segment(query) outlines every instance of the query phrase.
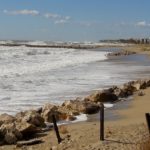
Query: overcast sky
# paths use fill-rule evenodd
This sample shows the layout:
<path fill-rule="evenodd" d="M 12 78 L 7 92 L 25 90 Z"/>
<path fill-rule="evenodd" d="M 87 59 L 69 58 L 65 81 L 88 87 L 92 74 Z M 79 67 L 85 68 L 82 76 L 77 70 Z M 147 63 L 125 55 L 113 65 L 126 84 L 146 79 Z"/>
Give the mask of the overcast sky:
<path fill-rule="evenodd" d="M 134 37 L 150 37 L 150 0 L 0 0 L 0 39 L 6 39 L 29 40 L 67 41 L 97 41 L 103 39 L 125 38 Z"/>

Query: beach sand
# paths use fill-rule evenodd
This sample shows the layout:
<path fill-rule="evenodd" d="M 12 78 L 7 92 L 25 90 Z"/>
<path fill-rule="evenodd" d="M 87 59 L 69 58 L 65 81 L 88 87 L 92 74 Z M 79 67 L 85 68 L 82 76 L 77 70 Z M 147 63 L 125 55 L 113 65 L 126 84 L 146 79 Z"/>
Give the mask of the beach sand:
<path fill-rule="evenodd" d="M 147 89 L 142 91 L 146 94 L 144 96 L 140 96 L 139 97 L 137 93 L 135 93 L 133 102 L 131 100 L 130 106 L 126 109 L 116 110 L 116 112 L 120 115 L 120 119 L 113 121 L 106 121 L 105 124 L 105 140 L 100 142 L 99 138 L 100 134 L 99 133 L 99 121 L 86 122 L 82 122 L 63 126 L 60 130 L 61 134 L 61 137 L 64 139 L 61 144 L 57 144 L 57 141 L 54 130 L 44 133 L 45 134 L 38 134 L 39 138 L 43 140 L 43 143 L 37 145 L 29 146 L 18 147 L 14 146 L 1 146 L 0 149 L 7 150 L 11 149 L 34 150 L 34 149 L 39 150 L 51 150 L 49 149 L 56 150 L 131 150 L 129 149 L 136 150 L 144 150 L 142 149 L 149 150 L 150 148 L 150 142 L 148 130 L 146 122 L 145 115 L 146 112 L 150 112 L 150 88 Z"/>
<path fill-rule="evenodd" d="M 52 150 L 131 150 L 150 150 L 150 141 L 148 129 L 146 122 L 145 115 L 146 112 L 150 112 L 150 87 L 142 91 L 146 94 L 142 96 L 138 96 L 138 92 L 134 94 L 133 99 L 129 104 L 129 107 L 124 109 L 114 110 L 119 115 L 119 119 L 112 121 L 105 121 L 105 140 L 100 142 L 100 136 L 99 131 L 100 125 L 99 120 L 82 122 L 62 126 L 60 130 L 61 136 L 63 140 L 61 144 L 57 144 L 57 141 L 55 133 L 53 130 L 42 134 L 37 135 L 36 138 L 39 138 L 43 140 L 43 143 L 35 145 L 29 146 L 17 147 L 14 145 L 8 146 L 0 146 L 0 150 Z M 149 51 L 144 51 L 140 48 L 135 50 L 139 53 L 143 53 L 150 54 Z M 135 49 L 130 47 L 129 50 Z"/>

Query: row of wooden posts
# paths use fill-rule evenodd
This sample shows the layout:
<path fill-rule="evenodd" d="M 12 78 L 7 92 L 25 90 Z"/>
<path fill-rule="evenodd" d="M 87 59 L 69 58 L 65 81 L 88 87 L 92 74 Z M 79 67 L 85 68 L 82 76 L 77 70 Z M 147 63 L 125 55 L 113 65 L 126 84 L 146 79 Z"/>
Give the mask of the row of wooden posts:
<path fill-rule="evenodd" d="M 100 141 L 104 141 L 104 104 L 101 104 L 100 107 Z M 52 115 L 53 123 L 54 124 L 54 128 L 58 142 L 59 143 L 61 143 L 62 140 L 60 136 L 57 124 L 56 120 L 55 115 Z M 149 132 L 150 135 L 150 113 L 146 113 L 145 115 L 148 128 Z"/>

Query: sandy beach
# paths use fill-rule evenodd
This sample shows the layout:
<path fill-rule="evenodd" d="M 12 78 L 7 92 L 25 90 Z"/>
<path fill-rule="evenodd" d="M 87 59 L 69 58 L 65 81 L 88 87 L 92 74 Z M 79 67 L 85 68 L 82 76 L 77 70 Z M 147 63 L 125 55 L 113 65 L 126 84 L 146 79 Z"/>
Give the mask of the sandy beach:
<path fill-rule="evenodd" d="M 109 121 L 109 120 L 105 122 L 105 141 L 99 141 L 100 136 L 99 131 L 100 125 L 99 120 L 82 122 L 67 125 L 63 125 L 59 127 L 60 135 L 61 133 L 62 142 L 58 145 L 56 137 L 54 130 L 43 133 L 40 133 L 32 138 L 37 138 L 42 140 L 43 142 L 39 144 L 30 146 L 17 147 L 16 145 L 6 146 L 1 146 L 0 149 L 3 150 L 9 150 L 13 149 L 20 150 L 35 150 L 33 149 L 40 150 L 107 150 L 117 150 L 115 149 L 122 150 L 132 149 L 139 150 L 150 150 L 150 142 L 148 129 L 145 117 L 145 113 L 150 111 L 150 99 L 149 101 L 150 93 L 150 87 L 141 91 L 145 94 L 143 96 L 139 96 L 138 92 L 134 93 L 133 100 L 129 102 L 129 106 L 127 108 L 114 110 L 119 117 L 119 119 Z M 139 48 L 136 52 L 143 53 L 143 50 Z M 145 54 L 149 54 L 148 50 Z M 130 49 L 132 48 L 127 48 Z"/>
<path fill-rule="evenodd" d="M 117 111 L 121 118 L 115 121 L 106 121 L 105 124 L 105 139 L 103 142 L 99 140 L 99 121 L 89 122 L 82 122 L 74 124 L 67 125 L 59 127 L 61 134 L 61 138 L 63 138 L 63 140 L 61 144 L 57 144 L 57 140 L 54 131 L 50 131 L 43 134 L 39 134 L 39 138 L 43 140 L 43 143 L 37 145 L 29 146 L 18 147 L 14 146 L 1 146 L 0 149 L 4 149 L 9 150 L 13 149 L 22 150 L 51 150 L 49 149 L 56 150 L 107 150 L 105 149 L 110 150 L 116 149 L 121 150 L 131 149 L 140 150 L 149 150 L 150 148 L 149 142 L 150 142 L 147 125 L 146 123 L 145 116 L 144 117 L 145 112 L 149 112 L 150 100 L 149 101 L 150 93 L 150 88 L 147 89 L 142 91 L 146 94 L 143 96 L 138 96 L 137 93 L 134 96 L 134 100 L 130 103 L 130 107 L 126 109 L 118 110 Z"/>

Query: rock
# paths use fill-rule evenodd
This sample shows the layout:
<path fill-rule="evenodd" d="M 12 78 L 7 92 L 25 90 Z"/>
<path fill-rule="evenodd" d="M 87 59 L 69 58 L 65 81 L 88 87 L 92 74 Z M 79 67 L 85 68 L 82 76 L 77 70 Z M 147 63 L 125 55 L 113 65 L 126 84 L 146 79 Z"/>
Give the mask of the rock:
<path fill-rule="evenodd" d="M 36 112 L 38 111 L 32 110 L 28 110 L 30 111 L 21 112 L 17 114 L 16 113 L 17 120 L 24 121 L 28 122 L 28 123 L 32 124 L 37 127 L 45 127 L 46 126 L 44 122 L 44 118 L 38 113 Z"/>
<path fill-rule="evenodd" d="M 125 91 L 119 88 L 118 88 L 114 90 L 114 94 L 118 97 L 123 98 L 123 97 L 127 97 L 128 95 Z"/>
<path fill-rule="evenodd" d="M 29 123 L 25 121 L 21 121 L 23 122 L 16 122 L 16 128 L 21 134 L 22 132 L 23 137 L 24 136 L 36 133 L 39 131 L 37 127 L 32 124 Z"/>
<path fill-rule="evenodd" d="M 144 96 L 146 94 L 142 91 L 139 91 L 138 94 L 138 96 Z"/>
<path fill-rule="evenodd" d="M 58 119 L 59 121 L 59 115 L 62 113 L 58 112 L 58 107 L 55 105 L 50 104 L 46 104 L 42 109 L 42 111 L 41 115 L 44 119 L 46 122 L 52 122 L 52 115 L 55 115 L 57 121 Z"/>
<path fill-rule="evenodd" d="M 146 79 L 145 81 L 146 83 L 146 87 L 150 87 L 150 79 Z"/>
<path fill-rule="evenodd" d="M 90 101 L 97 103 L 100 102 L 113 102 L 119 99 L 118 98 L 115 94 L 114 94 L 110 92 L 106 91 L 98 91 L 92 94 L 86 98 L 84 99 Z"/>
<path fill-rule="evenodd" d="M 15 144 L 17 140 L 21 140 L 23 136 L 22 137 L 21 131 L 20 133 L 18 129 L 16 129 L 15 123 L 6 123 L 8 124 L 3 124 L 0 128 L 1 141 L 2 139 L 5 143 L 10 144 Z"/>
<path fill-rule="evenodd" d="M 0 132 L 2 136 L 3 134 L 3 138 L 6 134 L 6 133 L 10 132 L 8 133 L 13 133 L 18 139 L 22 139 L 22 134 L 18 131 L 20 130 L 16 129 L 16 127 L 15 123 L 11 123 L 7 124 L 3 124 L 0 128 Z"/>
<path fill-rule="evenodd" d="M 16 119 L 16 118 L 12 116 L 5 113 L 6 114 L 1 114 L 0 117 L 0 125 L 2 125 L 4 123 L 11 123 L 15 121 Z"/>
<path fill-rule="evenodd" d="M 107 55 L 108 57 L 117 56 L 126 56 L 136 54 L 136 52 L 129 51 L 123 50 L 121 51 L 120 51 L 109 53 Z"/>
<path fill-rule="evenodd" d="M 14 136 L 16 135 L 10 132 L 9 134 L 9 132 L 5 134 L 4 141 L 8 144 L 16 144 L 17 140 L 16 136 Z"/>
<path fill-rule="evenodd" d="M 141 89 L 141 87 L 140 83 L 137 83 L 133 84 L 133 87 L 135 87 L 137 91 Z"/>
<path fill-rule="evenodd" d="M 73 100 L 69 100 L 71 101 L 67 101 L 63 103 L 63 106 L 68 109 L 72 111 L 76 111 L 87 114 L 91 114 L 95 113 L 99 111 L 99 105 L 97 104 L 95 104 L 92 102 L 84 100 L 86 101 Z"/>

